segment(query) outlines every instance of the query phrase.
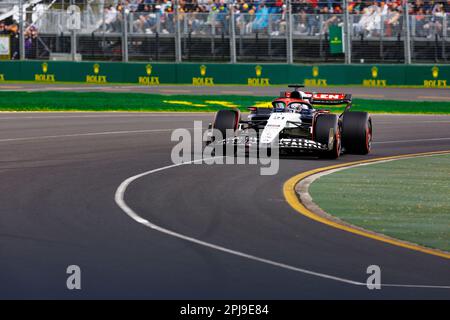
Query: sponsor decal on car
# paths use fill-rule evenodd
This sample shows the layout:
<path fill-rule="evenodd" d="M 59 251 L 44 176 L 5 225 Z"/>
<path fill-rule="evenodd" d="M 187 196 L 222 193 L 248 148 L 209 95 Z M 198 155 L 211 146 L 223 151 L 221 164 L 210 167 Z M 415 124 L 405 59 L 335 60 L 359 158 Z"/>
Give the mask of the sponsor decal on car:
<path fill-rule="evenodd" d="M 279 152 L 278 148 L 271 149 L 272 146 L 278 146 L 278 137 L 276 136 L 271 143 L 263 145 L 258 144 L 257 132 L 253 129 L 249 129 L 245 131 L 245 135 L 240 135 L 236 136 L 234 129 L 226 129 L 225 133 L 219 130 L 212 128 L 205 131 L 205 127 L 201 121 L 194 121 L 193 130 L 184 128 L 180 128 L 173 131 L 171 137 L 171 141 L 176 143 L 173 148 L 171 154 L 171 159 L 174 165 L 188 164 L 203 165 L 240 165 L 244 164 L 253 165 L 258 165 L 260 170 L 260 175 L 274 175 L 278 173 L 279 169 Z M 210 137 L 214 137 L 213 141 Z"/>
<path fill-rule="evenodd" d="M 336 100 L 342 100 L 345 98 L 345 94 L 332 94 L 324 93 L 321 93 L 317 94 L 313 94 L 313 99 L 316 100 L 331 100 L 329 101 Z"/>

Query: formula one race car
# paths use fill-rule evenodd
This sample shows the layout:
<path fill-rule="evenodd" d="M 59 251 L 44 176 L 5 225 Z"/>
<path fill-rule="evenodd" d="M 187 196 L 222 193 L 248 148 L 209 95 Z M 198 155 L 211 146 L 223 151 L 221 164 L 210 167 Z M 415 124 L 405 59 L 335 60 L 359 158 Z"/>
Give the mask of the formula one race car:
<path fill-rule="evenodd" d="M 269 146 L 269 148 L 279 148 L 280 152 L 312 152 L 317 154 L 321 157 L 334 159 L 339 157 L 341 153 L 366 154 L 370 153 L 372 138 L 372 121 L 370 115 L 366 112 L 356 112 L 350 111 L 352 100 L 350 94 L 330 93 L 317 93 L 298 91 L 304 85 L 288 85 L 295 90 L 288 92 L 281 92 L 281 96 L 272 101 L 272 108 L 265 108 L 249 107 L 250 113 L 247 120 L 242 120 L 239 110 L 230 109 L 218 111 L 212 124 L 210 124 L 207 144 L 215 147 L 230 145 L 243 147 L 248 150 L 253 147 Z M 316 106 L 333 105 L 341 105 L 346 104 L 344 112 L 340 115 L 333 114 L 328 110 L 316 109 Z"/>

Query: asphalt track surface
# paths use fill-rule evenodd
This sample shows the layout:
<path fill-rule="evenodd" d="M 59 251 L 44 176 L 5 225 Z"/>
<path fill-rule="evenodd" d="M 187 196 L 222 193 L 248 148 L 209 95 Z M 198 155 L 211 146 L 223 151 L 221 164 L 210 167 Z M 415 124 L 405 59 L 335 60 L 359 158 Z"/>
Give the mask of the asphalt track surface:
<path fill-rule="evenodd" d="M 170 95 L 243 95 L 266 96 L 277 96 L 281 91 L 286 90 L 285 86 L 256 87 L 224 85 L 208 86 L 182 86 L 172 85 L 150 86 L 126 85 L 102 85 L 76 84 L 42 84 L 36 83 L 14 84 L 9 83 L 7 84 L 0 84 L 0 91 L 28 91 L 32 92 L 47 91 L 67 91 L 90 92 L 110 92 L 125 93 L 129 92 L 140 93 L 148 93 Z M 446 89 L 430 88 L 396 88 L 350 87 L 334 87 L 324 88 L 308 87 L 306 90 L 322 92 L 342 92 L 346 93 L 351 92 L 354 98 L 371 99 L 401 100 L 420 101 L 450 101 L 450 90 Z"/>
<path fill-rule="evenodd" d="M 365 158 L 361 156 L 344 155 L 338 160 L 321 160 L 310 158 L 281 159 L 279 174 L 261 177 L 258 165 L 185 165 L 149 174 L 131 183 L 124 195 L 125 202 L 143 218 L 162 227 L 199 240 L 260 258 L 327 275 L 359 282 L 366 282 L 366 268 L 373 264 L 381 266 L 383 284 L 413 285 L 413 287 L 384 287 L 380 290 L 369 290 L 365 287 L 264 263 L 183 240 L 146 227 L 130 218 L 115 202 L 115 191 L 126 178 L 171 164 L 170 152 L 174 144 L 170 139 L 172 128 L 193 128 L 193 120 L 211 121 L 212 114 L 42 113 L 0 113 L 0 178 L 0 298 L 125 298 L 236 299 L 241 298 L 266 299 L 354 298 L 358 299 L 425 298 L 450 299 L 450 289 L 419 288 L 415 285 L 450 286 L 450 260 L 383 243 L 322 225 L 299 214 L 286 203 L 282 191 L 283 183 L 295 174 L 314 168 Z M 450 149 L 450 116 L 418 116 L 374 115 L 374 149 L 369 158 Z M 66 290 L 66 268 L 70 265 L 80 265 L 82 272 L 82 288 L 79 292 Z"/>

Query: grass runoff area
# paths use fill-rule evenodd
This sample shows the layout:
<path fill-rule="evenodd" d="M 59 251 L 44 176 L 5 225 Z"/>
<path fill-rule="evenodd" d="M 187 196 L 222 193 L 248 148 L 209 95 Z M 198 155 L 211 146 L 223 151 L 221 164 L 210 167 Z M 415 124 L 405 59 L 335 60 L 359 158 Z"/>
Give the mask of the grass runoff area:
<path fill-rule="evenodd" d="M 250 106 L 268 107 L 275 97 L 236 96 L 222 95 L 199 96 L 195 95 L 163 95 L 134 93 L 80 92 L 29 92 L 1 91 L 0 96 L 0 111 L 131 111 L 165 111 L 198 112 L 215 111 L 225 108 L 238 108 L 244 111 Z M 450 102 L 397 101 L 354 99 L 352 110 L 362 110 L 374 113 L 446 114 L 450 114 Z M 341 112 L 345 106 L 326 106 L 326 108 Z"/>
<path fill-rule="evenodd" d="M 348 223 L 402 240 L 450 252 L 450 154 L 398 160 L 346 169 L 320 178 L 311 184 L 309 191 L 314 202 L 330 214 Z"/>

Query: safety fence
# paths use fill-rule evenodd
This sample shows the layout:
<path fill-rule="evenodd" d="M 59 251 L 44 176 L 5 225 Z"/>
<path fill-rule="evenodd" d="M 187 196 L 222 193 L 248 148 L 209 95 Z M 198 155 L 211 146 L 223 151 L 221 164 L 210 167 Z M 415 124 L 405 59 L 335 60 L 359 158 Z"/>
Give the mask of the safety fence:
<path fill-rule="evenodd" d="M 442 88 L 450 87 L 450 65 L 385 65 L 353 64 L 349 65 L 339 64 L 314 65 L 282 64 L 250 64 L 210 63 L 206 64 L 188 63 L 154 63 L 86 62 L 39 61 L 5 61 L 0 63 L 0 82 L 29 81 L 48 84 L 62 82 L 103 84 L 114 83 L 124 83 L 143 85 L 147 86 L 165 84 L 213 85 L 224 84 L 231 84 L 255 86 L 266 86 L 280 84 L 299 83 L 311 87 L 323 87 L 335 85 L 355 85 L 371 87 L 404 86 L 412 86 Z"/>
<path fill-rule="evenodd" d="M 107 6 L 108 1 L 82 1 L 81 6 L 75 6 L 73 0 L 58 6 L 53 5 L 25 6 L 16 7 L 16 15 L 22 12 L 17 34 L 9 33 L 9 59 L 20 60 L 124 61 L 225 62 L 349 63 L 446 63 L 450 60 L 449 13 L 437 12 L 430 14 L 411 14 L 401 8 L 382 8 L 378 2 L 372 2 L 357 14 L 348 10 L 338 13 L 312 13 L 296 10 L 301 1 L 286 1 L 281 13 L 262 8 L 253 13 L 238 8 L 238 1 L 223 1 L 225 8 L 203 12 L 165 11 L 135 8 L 122 10 Z M 355 3 L 335 0 L 345 7 Z M 118 8 L 123 1 L 115 0 Z M 0 40 L 5 41 L 0 29 Z M 172 1 L 176 9 L 178 1 Z M 412 7 L 416 1 L 409 1 Z"/>

